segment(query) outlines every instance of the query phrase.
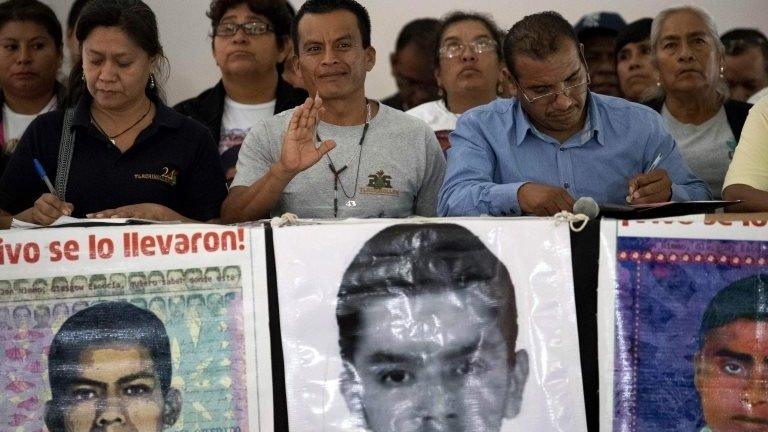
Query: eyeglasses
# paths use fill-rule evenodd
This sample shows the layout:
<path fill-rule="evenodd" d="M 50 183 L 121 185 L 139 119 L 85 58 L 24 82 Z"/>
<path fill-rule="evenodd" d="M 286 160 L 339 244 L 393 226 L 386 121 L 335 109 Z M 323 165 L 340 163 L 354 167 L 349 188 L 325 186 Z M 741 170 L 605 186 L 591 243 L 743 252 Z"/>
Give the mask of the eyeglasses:
<path fill-rule="evenodd" d="M 273 32 L 274 30 L 273 26 L 259 21 L 252 22 L 248 22 L 240 24 L 234 23 L 222 23 L 217 25 L 214 29 L 214 35 L 222 37 L 230 37 L 235 35 L 240 28 L 242 28 L 245 34 L 251 36 L 256 36 L 264 34 L 268 32 Z"/>
<path fill-rule="evenodd" d="M 534 93 L 534 95 L 530 96 L 525 92 L 515 76 L 511 77 L 520 94 L 522 94 L 526 101 L 531 104 L 535 103 L 538 101 L 544 101 L 549 104 L 555 101 L 559 95 L 563 95 L 567 97 L 583 94 L 587 90 L 588 86 L 591 82 L 589 71 L 584 56 L 583 49 L 583 45 L 579 44 L 580 57 L 586 72 L 586 77 L 585 81 L 574 84 L 568 85 L 567 81 L 563 83 L 563 89 L 544 93 L 529 89 L 528 91 Z"/>
<path fill-rule="evenodd" d="M 468 46 L 474 53 L 479 54 L 496 51 L 497 43 L 492 39 L 486 37 L 482 37 L 474 40 L 465 45 L 464 43 L 458 42 L 450 42 L 440 47 L 438 52 L 440 56 L 450 59 L 461 56 L 467 47 Z"/>

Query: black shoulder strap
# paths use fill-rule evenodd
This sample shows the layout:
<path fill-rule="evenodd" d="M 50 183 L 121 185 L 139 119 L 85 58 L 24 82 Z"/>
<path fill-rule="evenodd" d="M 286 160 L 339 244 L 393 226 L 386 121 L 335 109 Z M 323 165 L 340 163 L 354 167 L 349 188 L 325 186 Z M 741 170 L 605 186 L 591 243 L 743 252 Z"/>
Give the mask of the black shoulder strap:
<path fill-rule="evenodd" d="M 58 162 L 55 183 L 56 195 L 60 200 L 65 201 L 65 197 L 69 171 L 72 159 L 74 139 L 75 139 L 75 132 L 72 128 L 75 109 L 71 107 L 65 110 L 60 144 L 58 155 Z"/>

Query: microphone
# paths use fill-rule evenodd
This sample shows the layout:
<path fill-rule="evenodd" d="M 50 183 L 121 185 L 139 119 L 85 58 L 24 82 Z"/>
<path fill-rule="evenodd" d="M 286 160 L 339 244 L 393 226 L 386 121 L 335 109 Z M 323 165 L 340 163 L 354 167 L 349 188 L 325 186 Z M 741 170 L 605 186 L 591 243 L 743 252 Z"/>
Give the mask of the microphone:
<path fill-rule="evenodd" d="M 576 200 L 573 207 L 574 214 L 583 214 L 591 219 L 595 219 L 599 214 L 600 210 L 599 206 L 595 200 L 591 197 L 581 197 Z"/>

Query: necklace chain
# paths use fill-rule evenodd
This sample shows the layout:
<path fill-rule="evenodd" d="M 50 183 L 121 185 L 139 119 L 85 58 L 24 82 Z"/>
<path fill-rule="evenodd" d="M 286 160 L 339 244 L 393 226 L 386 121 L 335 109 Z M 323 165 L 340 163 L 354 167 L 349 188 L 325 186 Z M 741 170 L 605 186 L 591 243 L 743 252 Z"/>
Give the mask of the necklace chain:
<path fill-rule="evenodd" d="M 334 181 L 334 217 L 338 216 L 338 186 L 340 186 L 343 193 L 349 200 L 351 200 L 356 196 L 359 179 L 359 174 L 362 155 L 362 148 L 371 120 L 371 105 L 366 97 L 366 119 L 361 137 L 358 144 L 358 151 L 352 154 L 345 164 L 337 170 L 328 152 L 325 155 L 328 161 L 328 165 L 333 175 Z M 358 158 L 355 180 L 355 184 L 351 196 L 346 190 L 343 183 L 340 178 L 341 173 L 346 169 L 356 155 Z M 322 141 L 316 131 L 316 138 L 318 142 Z M 356 205 L 354 201 L 348 201 L 347 205 L 351 204 Z"/>
<path fill-rule="evenodd" d="M 121 132 L 115 135 L 111 136 L 106 133 L 106 132 L 96 120 L 92 112 L 90 115 L 91 121 L 100 133 L 107 137 L 112 144 L 115 145 L 115 139 L 126 133 L 132 129 L 140 123 L 148 115 L 151 110 L 152 104 L 150 100 L 148 108 L 140 118 L 130 126 Z"/>

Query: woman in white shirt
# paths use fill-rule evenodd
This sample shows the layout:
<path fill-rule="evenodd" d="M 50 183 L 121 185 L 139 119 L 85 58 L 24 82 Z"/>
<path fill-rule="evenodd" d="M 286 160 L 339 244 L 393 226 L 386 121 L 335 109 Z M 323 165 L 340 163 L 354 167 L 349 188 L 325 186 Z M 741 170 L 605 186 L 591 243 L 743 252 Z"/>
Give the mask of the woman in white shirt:
<path fill-rule="evenodd" d="M 472 108 L 489 103 L 495 99 L 502 89 L 502 50 L 501 31 L 491 18 L 481 14 L 468 12 L 453 12 L 443 19 L 439 30 L 435 52 L 435 74 L 441 93 L 441 99 L 420 105 L 406 112 L 427 122 L 435 132 L 444 151 L 450 147 L 448 136 L 455 127 L 459 115 Z"/>
<path fill-rule="evenodd" d="M 56 109 L 61 100 L 57 93 L 63 91 L 56 79 L 63 57 L 62 30 L 61 25 L 51 8 L 36 0 L 8 0 L 0 4 L 0 81 L 2 109 L 2 121 L 0 125 L 0 175 L 4 171 L 7 160 L 24 132 L 37 115 Z"/>
<path fill-rule="evenodd" d="M 725 175 L 743 127 L 750 105 L 728 98 L 728 88 L 723 78 L 725 69 L 723 44 L 720 40 L 713 18 L 702 9 L 692 6 L 682 6 L 662 10 L 652 22 L 651 39 L 652 58 L 659 71 L 659 96 L 645 103 L 660 112 L 670 133 L 675 139 L 680 152 L 695 175 L 708 183 L 714 197 L 719 199 Z"/>

